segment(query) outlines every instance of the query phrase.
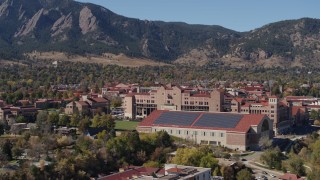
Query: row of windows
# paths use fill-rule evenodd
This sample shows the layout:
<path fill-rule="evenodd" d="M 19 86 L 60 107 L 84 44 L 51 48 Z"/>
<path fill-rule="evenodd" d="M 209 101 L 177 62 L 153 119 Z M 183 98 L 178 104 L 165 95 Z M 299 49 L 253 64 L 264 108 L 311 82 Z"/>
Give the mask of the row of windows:
<path fill-rule="evenodd" d="M 199 102 L 199 105 L 207 105 L 210 103 L 206 102 Z M 198 102 L 196 101 L 190 101 L 190 105 L 198 104 Z M 184 101 L 184 104 L 188 105 L 189 103 L 189 101 Z"/>
<path fill-rule="evenodd" d="M 251 112 L 257 111 L 256 112 L 262 111 L 260 112 L 264 113 L 269 113 L 269 110 L 251 110 Z M 250 110 L 246 109 L 241 109 L 241 112 L 247 112 Z M 273 110 L 271 110 L 270 113 L 275 113 L 275 111 Z M 234 111 L 237 111 L 235 108 Z"/>
<path fill-rule="evenodd" d="M 221 145 L 221 142 L 217 141 L 211 141 L 201 140 L 200 144 L 205 145 L 209 145 L 207 144 L 212 145 Z"/>
<path fill-rule="evenodd" d="M 209 132 L 203 131 L 197 131 L 181 130 L 174 130 L 170 129 L 172 130 L 166 130 L 169 134 L 173 134 L 180 135 L 183 133 L 185 135 L 193 135 L 208 136 L 212 136 L 212 137 L 216 136 L 220 137 L 224 137 L 224 133 Z M 154 132 L 157 132 L 157 129 L 154 129 Z"/>
<path fill-rule="evenodd" d="M 155 101 L 153 100 L 147 100 L 137 99 L 136 101 L 137 103 L 141 102 L 142 104 L 142 102 L 151 103 L 155 103 Z"/>

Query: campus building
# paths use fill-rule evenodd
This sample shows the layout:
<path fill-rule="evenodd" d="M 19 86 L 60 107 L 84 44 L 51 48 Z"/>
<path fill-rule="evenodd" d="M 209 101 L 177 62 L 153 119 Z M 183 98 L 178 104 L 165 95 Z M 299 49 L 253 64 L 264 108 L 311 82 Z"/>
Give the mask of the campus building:
<path fill-rule="evenodd" d="M 282 133 L 289 130 L 293 124 L 293 122 L 291 116 L 291 110 L 292 108 L 290 103 L 288 103 L 280 102 L 278 97 L 274 96 L 269 96 L 264 99 L 260 98 L 234 98 L 231 102 L 231 112 L 235 113 L 248 114 L 258 114 L 267 115 L 273 123 L 273 128 L 276 133 Z"/>
<path fill-rule="evenodd" d="M 110 175 L 103 177 L 97 179 L 99 180 L 152 180 L 192 180 L 190 179 L 199 180 L 212 180 L 211 172 L 211 168 L 196 167 L 192 166 L 187 166 L 172 164 L 165 164 L 164 168 L 143 167 L 139 167 L 131 166 L 130 167 L 126 169 L 122 169 L 121 172 Z"/>
<path fill-rule="evenodd" d="M 137 131 L 143 133 L 153 133 L 159 131 L 165 131 L 174 136 L 193 141 L 198 144 L 220 146 L 224 146 L 231 149 L 242 150 L 257 149 L 261 137 L 271 138 L 273 135 L 272 121 L 265 115 L 261 114 L 216 113 L 200 112 L 184 112 L 160 110 L 155 110 L 138 125 Z"/>
<path fill-rule="evenodd" d="M 223 110 L 224 92 L 220 90 L 214 90 L 210 92 L 206 91 L 198 91 L 191 89 L 185 89 L 178 86 L 167 85 L 159 87 L 155 90 L 151 90 L 150 92 L 146 93 L 130 93 L 126 95 L 123 102 L 124 114 L 125 117 L 134 119 L 137 118 L 143 118 L 147 116 L 155 110 L 161 110 L 184 111 L 194 111 L 217 112 L 222 112 Z"/>

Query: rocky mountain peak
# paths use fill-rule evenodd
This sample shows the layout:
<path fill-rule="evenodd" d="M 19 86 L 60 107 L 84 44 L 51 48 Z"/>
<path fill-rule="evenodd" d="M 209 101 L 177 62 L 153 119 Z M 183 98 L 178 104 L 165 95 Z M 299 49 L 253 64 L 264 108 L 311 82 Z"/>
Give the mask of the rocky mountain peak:
<path fill-rule="evenodd" d="M 103 7 L 88 3 L 82 3 L 71 0 L 0 0 L 0 48 L 0 54 L 11 57 L 33 51 L 60 51 L 72 54 L 99 54 L 110 53 L 117 54 L 122 53 L 128 56 L 151 59 L 160 61 L 171 62 L 179 59 L 184 62 L 191 60 L 199 61 L 203 64 L 207 61 L 220 61 L 237 62 L 244 61 L 248 62 L 267 61 L 273 60 L 278 61 L 284 59 L 294 61 L 297 57 L 306 61 L 320 61 L 320 20 L 307 18 L 298 20 L 281 21 L 267 25 L 249 32 L 242 33 L 227 29 L 220 26 L 192 25 L 184 23 L 153 21 L 144 21 L 118 15 Z"/>
<path fill-rule="evenodd" d="M 93 15 L 91 10 L 86 6 L 80 11 L 79 21 L 79 25 L 82 31 L 82 34 L 85 34 L 92 31 L 96 30 L 98 26 L 97 25 L 97 18 Z"/>

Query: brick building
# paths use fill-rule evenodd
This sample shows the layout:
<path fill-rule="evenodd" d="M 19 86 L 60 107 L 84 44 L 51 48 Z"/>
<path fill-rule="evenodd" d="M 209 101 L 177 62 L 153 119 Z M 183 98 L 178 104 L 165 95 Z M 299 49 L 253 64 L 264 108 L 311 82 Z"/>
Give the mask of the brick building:
<path fill-rule="evenodd" d="M 159 131 L 165 131 L 169 134 L 175 136 L 192 141 L 198 144 L 219 145 L 234 149 L 240 150 L 257 149 L 260 138 L 265 137 L 271 138 L 273 135 L 272 122 L 266 115 L 258 114 L 246 114 L 224 113 L 191 112 L 186 112 L 155 110 L 138 125 L 137 130 L 138 132 L 147 133 L 151 133 Z"/>
<path fill-rule="evenodd" d="M 275 96 L 268 96 L 270 97 L 266 97 L 244 98 L 234 98 L 231 102 L 231 112 L 245 114 L 260 114 L 267 115 L 273 123 L 273 128 L 276 134 L 277 133 L 282 133 L 289 130 L 293 123 L 291 116 L 291 110 L 292 108 L 290 103 L 280 102 L 279 98 Z"/>
<path fill-rule="evenodd" d="M 185 166 L 173 164 L 165 164 L 164 168 L 143 167 L 139 167 L 131 166 L 125 169 L 122 169 L 119 173 L 115 173 L 104 177 L 98 178 L 98 180 L 145 180 L 149 179 L 156 180 L 183 180 L 189 179 L 189 180 L 193 179 L 200 180 L 210 180 L 212 179 L 211 172 L 211 168 L 207 168 L 190 166 Z"/>

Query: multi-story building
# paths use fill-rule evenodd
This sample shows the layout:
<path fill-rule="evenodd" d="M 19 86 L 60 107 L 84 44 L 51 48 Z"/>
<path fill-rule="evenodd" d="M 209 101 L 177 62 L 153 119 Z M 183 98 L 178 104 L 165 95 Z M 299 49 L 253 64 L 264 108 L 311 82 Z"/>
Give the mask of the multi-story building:
<path fill-rule="evenodd" d="M 218 146 L 218 145 L 227 147 L 231 149 L 240 150 L 257 149 L 261 137 L 271 138 L 273 135 L 272 121 L 265 115 L 261 114 L 254 114 L 224 113 L 193 112 L 167 111 L 155 110 L 139 124 L 137 128 L 137 132 L 148 133 L 153 133 L 159 131 L 166 131 L 168 134 L 192 141 L 199 144 Z"/>
<path fill-rule="evenodd" d="M 6 121 L 10 124 L 14 123 L 14 121 L 10 122 L 9 121 L 19 116 L 22 116 L 31 121 L 35 120 L 38 110 L 38 109 L 32 106 L 22 107 L 10 106 L 6 106 L 8 107 L 4 107 L 0 108 L 0 121 Z"/>
<path fill-rule="evenodd" d="M 267 115 L 273 123 L 273 128 L 276 133 L 282 133 L 290 128 L 292 124 L 291 113 L 291 107 L 290 103 L 286 103 L 280 102 L 278 97 L 274 96 L 270 96 L 265 99 L 253 98 L 255 99 L 249 98 L 234 98 L 231 102 L 231 112 L 245 114 L 260 114 Z"/>
<path fill-rule="evenodd" d="M 66 105 L 65 112 L 66 114 L 70 115 L 76 112 L 88 114 L 90 113 L 93 115 L 97 114 L 98 113 L 109 113 L 110 111 L 110 104 L 108 99 L 100 97 L 92 98 L 94 97 L 89 98 L 87 97 L 83 97 L 83 100 L 81 101 L 70 102 L 70 103 Z"/>
<path fill-rule="evenodd" d="M 283 99 L 287 102 L 291 102 L 293 106 L 301 106 L 314 105 L 318 105 L 319 103 L 319 102 L 318 98 L 317 98 L 310 96 L 288 96 Z"/>
<path fill-rule="evenodd" d="M 223 110 L 224 92 L 220 90 L 214 90 L 210 92 L 206 91 L 198 91 L 191 89 L 185 89 L 178 86 L 166 85 L 168 86 L 162 86 L 158 88 L 147 93 L 129 93 L 124 99 L 123 105 L 124 111 L 124 116 L 128 118 L 142 118 L 148 116 L 152 111 L 157 110 L 164 110 L 187 111 L 197 111 L 218 112 L 222 112 Z"/>
<path fill-rule="evenodd" d="M 84 113 L 89 112 L 89 104 L 87 102 L 83 101 L 73 101 L 75 102 L 70 102 L 70 103 L 66 105 L 65 112 L 65 114 L 70 115 L 74 114 L 75 112 Z"/>

